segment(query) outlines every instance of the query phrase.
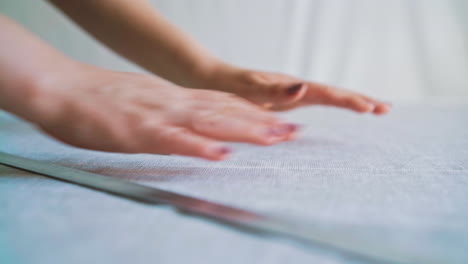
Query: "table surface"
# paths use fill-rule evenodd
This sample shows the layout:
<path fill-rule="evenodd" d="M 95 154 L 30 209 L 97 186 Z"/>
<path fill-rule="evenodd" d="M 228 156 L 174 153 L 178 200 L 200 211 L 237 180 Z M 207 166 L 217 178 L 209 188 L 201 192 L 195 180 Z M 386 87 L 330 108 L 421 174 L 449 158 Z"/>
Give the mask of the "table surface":
<path fill-rule="evenodd" d="M 301 219 L 343 225 L 355 224 L 394 231 L 394 236 L 407 235 L 416 230 L 425 234 L 424 239 L 414 238 L 413 242 L 424 248 L 439 249 L 447 254 L 447 263 L 468 263 L 468 106 L 426 105 L 402 106 L 396 105 L 391 114 L 381 117 L 361 115 L 330 108 L 308 108 L 287 113 L 284 117 L 305 125 L 299 140 L 269 147 L 260 147 L 243 144 L 234 144 L 235 153 L 228 161 L 212 162 L 185 157 L 138 154 L 115 154 L 91 151 L 69 147 L 47 137 L 32 126 L 5 113 L 0 113 L 0 151 L 111 176 L 244 208 Z M 167 207 L 143 204 L 0 165 L 0 263 L 270 263 L 376 263 L 321 248 L 305 248 L 279 240 L 251 235 L 208 221 L 181 214 Z"/>

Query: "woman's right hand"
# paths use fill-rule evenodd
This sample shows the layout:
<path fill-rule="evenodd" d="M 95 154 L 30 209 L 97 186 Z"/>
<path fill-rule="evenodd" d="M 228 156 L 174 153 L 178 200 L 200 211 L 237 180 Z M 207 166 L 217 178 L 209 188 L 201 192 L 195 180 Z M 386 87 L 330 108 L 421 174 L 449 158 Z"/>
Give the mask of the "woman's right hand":
<path fill-rule="evenodd" d="M 211 160 L 222 160 L 230 153 L 230 149 L 226 146 L 225 141 L 244 142 L 262 145 L 270 145 L 291 139 L 297 130 L 297 126 L 282 121 L 269 112 L 246 100 L 229 93 L 214 91 L 182 88 L 157 77 L 143 74 L 110 71 L 92 66 L 79 64 L 61 73 L 44 77 L 33 83 L 34 88 L 30 98 L 29 107 L 23 117 L 35 123 L 48 134 L 63 142 L 78 147 L 102 151 L 136 153 L 174 154 L 199 157 Z"/>

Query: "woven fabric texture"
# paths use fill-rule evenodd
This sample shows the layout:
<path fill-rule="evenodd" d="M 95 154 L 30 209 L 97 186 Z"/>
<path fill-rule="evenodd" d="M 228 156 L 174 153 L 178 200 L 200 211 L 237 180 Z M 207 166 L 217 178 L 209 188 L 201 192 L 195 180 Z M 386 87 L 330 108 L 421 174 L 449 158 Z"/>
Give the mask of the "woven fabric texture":
<path fill-rule="evenodd" d="M 0 151 L 120 178 L 248 209 L 293 217 L 303 221 L 316 220 L 337 224 L 352 224 L 394 230 L 394 236 L 409 235 L 414 231 L 425 234 L 424 239 L 413 238 L 420 247 L 433 246 L 447 252 L 447 263 L 468 263 L 468 152 L 468 106 L 396 106 L 392 113 L 383 117 L 366 116 L 328 108 L 308 108 L 285 114 L 285 118 L 304 124 L 302 134 L 297 141 L 269 147 L 234 144 L 235 154 L 225 162 L 209 162 L 194 158 L 140 154 L 114 154 L 77 149 L 62 144 L 44 135 L 32 126 L 5 113 L 0 113 Z M 303 248 L 277 240 L 253 236 L 211 222 L 181 214 L 167 207 L 145 205 L 74 185 L 6 167 L 0 165 L 0 263 L 225 263 L 373 263 L 319 248 Z"/>

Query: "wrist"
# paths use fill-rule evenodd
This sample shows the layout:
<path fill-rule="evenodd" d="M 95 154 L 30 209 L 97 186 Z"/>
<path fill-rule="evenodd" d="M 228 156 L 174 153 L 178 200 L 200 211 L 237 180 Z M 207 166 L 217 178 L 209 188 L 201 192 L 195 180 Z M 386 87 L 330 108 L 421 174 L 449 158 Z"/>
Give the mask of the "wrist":
<path fill-rule="evenodd" d="M 39 83 L 42 83 L 45 76 L 41 74 L 29 74 L 31 73 L 21 74 L 21 73 L 14 76 L 14 78 L 10 78 L 7 80 L 3 80 L 0 86 L 1 90 L 0 104 L 1 108 L 18 116 L 27 119 L 26 117 L 31 110 L 29 109 L 38 96 L 40 89 L 39 87 L 43 86 Z"/>
<path fill-rule="evenodd" d="M 189 85 L 190 88 L 206 89 L 211 90 L 222 90 L 222 81 L 226 75 L 236 74 L 235 73 L 241 70 L 240 69 L 223 61 L 219 60 L 216 60 L 203 67 L 196 67 L 192 75 Z"/>
<path fill-rule="evenodd" d="M 60 112 L 60 101 L 55 90 L 61 86 L 62 80 L 70 77 L 73 71 L 72 69 L 77 67 L 76 63 L 72 61 L 64 63 L 58 63 L 59 67 L 46 68 L 21 76 L 5 91 L 5 102 L 0 102 L 3 109 L 31 122 L 41 124 L 51 119 Z"/>

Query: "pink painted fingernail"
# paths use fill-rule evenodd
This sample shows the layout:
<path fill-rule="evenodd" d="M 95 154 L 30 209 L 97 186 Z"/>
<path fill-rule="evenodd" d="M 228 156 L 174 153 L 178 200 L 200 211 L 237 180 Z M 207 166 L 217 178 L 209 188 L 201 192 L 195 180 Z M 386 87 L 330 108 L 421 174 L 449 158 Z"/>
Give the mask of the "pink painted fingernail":
<path fill-rule="evenodd" d="M 270 136 L 274 136 L 278 137 L 285 136 L 298 130 L 299 126 L 295 124 L 284 124 L 276 127 L 272 127 L 268 129 L 268 135 Z"/>
<path fill-rule="evenodd" d="M 298 83 L 300 84 L 296 84 L 288 88 L 287 89 L 286 91 L 287 95 L 294 95 L 296 94 L 303 88 L 304 84 L 305 83 Z"/>
<path fill-rule="evenodd" d="M 231 148 L 224 146 L 225 147 L 221 147 L 217 149 L 217 153 L 221 155 L 226 155 L 232 152 Z"/>
<path fill-rule="evenodd" d="M 296 132 L 298 129 L 299 131 L 300 126 L 296 124 L 288 124 L 289 130 L 291 133 Z"/>

